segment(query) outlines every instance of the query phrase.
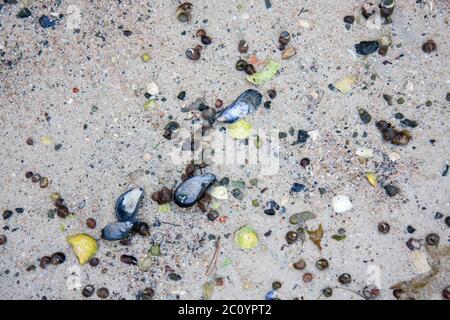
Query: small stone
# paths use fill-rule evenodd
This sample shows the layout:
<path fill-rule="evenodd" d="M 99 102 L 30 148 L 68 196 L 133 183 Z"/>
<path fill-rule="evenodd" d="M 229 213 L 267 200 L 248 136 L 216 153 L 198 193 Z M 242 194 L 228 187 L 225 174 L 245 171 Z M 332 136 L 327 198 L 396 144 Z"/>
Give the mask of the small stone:
<path fill-rule="evenodd" d="M 407 232 L 411 234 L 415 232 L 416 230 L 414 227 L 410 226 L 407 227 Z"/>
<path fill-rule="evenodd" d="M 306 268 L 306 261 L 304 259 L 300 259 L 300 260 L 294 263 L 293 264 L 294 269 L 298 270 L 302 270 Z"/>
<path fill-rule="evenodd" d="M 0 235 L 0 245 L 4 245 L 7 241 L 7 237 L 4 235 Z"/>
<path fill-rule="evenodd" d="M 353 24 L 355 21 L 355 17 L 352 15 L 348 15 L 344 17 L 343 20 L 345 23 L 349 24 Z"/>
<path fill-rule="evenodd" d="M 13 214 L 14 213 L 10 210 L 5 210 L 3 213 L 3 219 L 5 219 L 5 220 L 10 218 Z"/>
<path fill-rule="evenodd" d="M 389 197 L 393 197 L 397 195 L 398 194 L 400 190 L 396 187 L 394 185 L 388 184 L 390 185 L 386 185 L 384 188 L 386 192 L 386 193 Z"/>
<path fill-rule="evenodd" d="M 99 298 L 106 299 L 109 295 L 109 291 L 108 289 L 103 287 L 103 288 L 98 289 L 97 291 L 97 295 Z"/>
<path fill-rule="evenodd" d="M 289 47 L 283 51 L 281 57 L 284 60 L 290 59 L 292 56 L 296 55 L 296 49 L 292 47 Z"/>
<path fill-rule="evenodd" d="M 375 52 L 379 49 L 379 45 L 377 41 L 361 41 L 360 43 L 356 44 L 355 45 L 356 53 L 362 55 L 368 55 Z"/>
<path fill-rule="evenodd" d="M 437 49 L 436 48 L 436 43 L 432 40 L 427 40 L 422 46 L 422 50 L 427 53 L 430 53 Z"/>
<path fill-rule="evenodd" d="M 439 212 L 436 212 L 434 218 L 435 219 L 437 220 L 442 218 L 443 216 L 443 214 Z"/>
<path fill-rule="evenodd" d="M 147 53 L 143 53 L 145 54 L 142 54 L 141 58 L 144 63 L 149 62 L 151 59 L 150 55 Z"/>
<path fill-rule="evenodd" d="M 371 119 L 372 119 L 370 114 L 364 109 L 360 108 L 358 111 L 361 121 L 365 124 L 366 124 L 370 123 Z"/>
<path fill-rule="evenodd" d="M 92 258 L 88 261 L 89 265 L 93 267 L 97 267 L 99 265 L 100 261 L 98 258 L 94 257 L 95 258 Z"/>
<path fill-rule="evenodd" d="M 31 12 L 28 8 L 24 8 L 22 9 L 21 9 L 17 15 L 17 17 L 23 19 L 28 17 L 31 16 Z"/>

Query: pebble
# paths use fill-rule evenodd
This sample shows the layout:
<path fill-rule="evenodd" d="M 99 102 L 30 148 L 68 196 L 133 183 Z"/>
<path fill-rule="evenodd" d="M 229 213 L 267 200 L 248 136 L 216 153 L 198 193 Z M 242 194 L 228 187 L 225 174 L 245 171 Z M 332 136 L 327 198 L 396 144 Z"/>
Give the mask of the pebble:
<path fill-rule="evenodd" d="M 436 50 L 436 43 L 432 40 L 427 40 L 422 46 L 422 50 L 427 53 L 430 53 Z"/>
<path fill-rule="evenodd" d="M 49 28 L 55 26 L 55 21 L 48 17 L 49 16 L 43 15 L 39 18 L 39 23 L 42 28 Z"/>
<path fill-rule="evenodd" d="M 355 45 L 356 53 L 362 55 L 368 55 L 375 52 L 379 49 L 379 43 L 376 41 L 361 41 L 360 43 L 356 44 Z"/>
<path fill-rule="evenodd" d="M 31 12 L 28 8 L 24 8 L 22 9 L 21 9 L 17 15 L 17 17 L 23 19 L 28 17 L 31 16 Z"/>
<path fill-rule="evenodd" d="M 102 287 L 97 290 L 97 296 L 100 298 L 104 299 L 108 298 L 109 294 L 109 290 L 106 288 Z"/>
<path fill-rule="evenodd" d="M 332 198 L 332 207 L 334 212 L 339 213 L 343 213 L 352 209 L 353 205 L 350 200 L 348 196 L 342 195 L 338 195 Z"/>
<path fill-rule="evenodd" d="M 10 218 L 13 214 L 14 213 L 10 210 L 5 210 L 3 213 L 3 219 L 5 219 L 5 220 Z"/>
<path fill-rule="evenodd" d="M 7 241 L 7 237 L 4 235 L 0 235 L 0 245 L 4 245 Z"/>
<path fill-rule="evenodd" d="M 400 191 L 396 186 L 389 184 L 384 187 L 385 190 L 387 195 L 390 197 L 392 197 L 396 196 L 399 192 Z"/>
<path fill-rule="evenodd" d="M 96 227 L 96 220 L 92 218 L 88 218 L 86 221 L 86 223 L 87 227 L 91 229 L 95 229 Z"/>
<path fill-rule="evenodd" d="M 344 17 L 343 20 L 345 23 L 352 24 L 355 22 L 355 17 L 352 15 L 348 15 Z"/>
<path fill-rule="evenodd" d="M 304 184 L 298 183 L 294 183 L 291 188 L 291 192 L 297 193 L 302 192 L 307 192 L 308 190 L 308 189 Z"/>

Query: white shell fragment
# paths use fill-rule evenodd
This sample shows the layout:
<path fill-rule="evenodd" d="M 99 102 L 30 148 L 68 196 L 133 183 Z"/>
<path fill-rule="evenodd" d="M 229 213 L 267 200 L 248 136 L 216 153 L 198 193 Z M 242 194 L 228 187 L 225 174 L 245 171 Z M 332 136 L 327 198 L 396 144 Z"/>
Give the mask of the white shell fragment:
<path fill-rule="evenodd" d="M 147 93 L 148 93 L 152 96 L 157 96 L 159 93 L 159 89 L 158 85 L 154 82 L 151 82 L 146 84 L 146 89 Z"/>
<path fill-rule="evenodd" d="M 355 152 L 357 156 L 359 156 L 365 158 L 373 158 L 374 155 L 373 150 L 374 149 L 364 148 L 357 148 Z"/>
<path fill-rule="evenodd" d="M 217 186 L 212 189 L 210 193 L 212 197 L 213 197 L 220 200 L 224 200 L 228 199 L 228 192 L 225 186 Z"/>
<path fill-rule="evenodd" d="M 339 213 L 343 213 L 352 209 L 353 205 L 350 200 L 348 196 L 342 195 L 336 195 L 332 200 L 332 207 L 334 212 Z"/>

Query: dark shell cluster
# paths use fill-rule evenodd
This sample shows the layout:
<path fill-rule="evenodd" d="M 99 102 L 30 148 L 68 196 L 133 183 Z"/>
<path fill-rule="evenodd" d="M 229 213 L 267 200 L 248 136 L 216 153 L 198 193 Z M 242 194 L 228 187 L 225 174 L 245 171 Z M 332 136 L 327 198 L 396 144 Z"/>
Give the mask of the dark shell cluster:
<path fill-rule="evenodd" d="M 141 222 L 136 221 L 136 216 L 142 199 L 144 195 L 144 191 L 143 188 L 138 187 L 129 190 L 120 196 L 119 197 L 116 202 L 115 210 L 118 220 L 117 222 L 114 222 L 106 226 L 102 231 L 102 239 L 110 241 L 115 241 L 124 239 L 130 236 L 134 229 L 136 225 Z"/>
<path fill-rule="evenodd" d="M 406 130 L 402 130 L 400 131 L 396 129 L 393 125 L 383 120 L 378 122 L 377 121 L 376 126 L 381 133 L 384 140 L 390 142 L 394 145 L 404 145 L 408 144 L 411 139 L 411 135 L 410 131 Z"/>

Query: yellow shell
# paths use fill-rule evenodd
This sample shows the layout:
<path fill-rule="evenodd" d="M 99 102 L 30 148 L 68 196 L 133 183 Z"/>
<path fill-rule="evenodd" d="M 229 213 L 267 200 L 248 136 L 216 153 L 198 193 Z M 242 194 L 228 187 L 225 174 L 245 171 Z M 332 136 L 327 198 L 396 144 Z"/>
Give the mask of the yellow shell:
<path fill-rule="evenodd" d="M 96 253 L 98 249 L 97 241 L 94 238 L 87 234 L 81 233 L 83 234 L 78 234 L 67 237 L 67 242 L 71 245 L 74 252 L 77 257 L 80 264 L 82 265 L 88 262 Z"/>
<path fill-rule="evenodd" d="M 376 187 L 377 183 L 377 176 L 376 174 L 371 172 L 367 172 L 365 175 L 370 184 L 374 187 Z"/>
<path fill-rule="evenodd" d="M 242 227 L 236 232 L 234 239 L 235 244 L 240 248 L 243 249 L 251 249 L 255 248 L 258 244 L 258 242 L 259 242 L 257 233 L 249 226 L 246 225 Z"/>
<path fill-rule="evenodd" d="M 342 93 L 345 94 L 350 92 L 353 88 L 356 82 L 356 77 L 355 77 L 351 75 L 346 77 L 345 77 L 334 83 L 334 87 Z"/>
<path fill-rule="evenodd" d="M 229 126 L 229 135 L 233 138 L 238 140 L 245 139 L 251 135 L 253 130 L 253 126 L 249 123 L 246 121 L 242 119 L 238 121 Z"/>

